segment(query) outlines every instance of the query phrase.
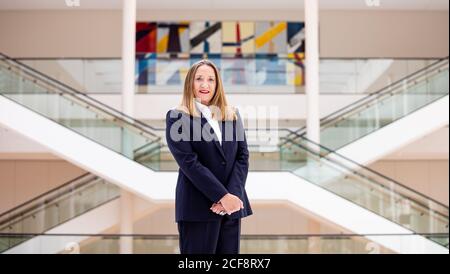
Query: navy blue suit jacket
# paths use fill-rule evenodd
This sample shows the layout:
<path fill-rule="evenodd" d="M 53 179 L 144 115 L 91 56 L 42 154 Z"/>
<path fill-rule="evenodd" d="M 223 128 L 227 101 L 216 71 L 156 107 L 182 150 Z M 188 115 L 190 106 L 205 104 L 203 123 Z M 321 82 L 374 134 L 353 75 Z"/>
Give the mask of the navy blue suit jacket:
<path fill-rule="evenodd" d="M 219 142 L 216 135 L 204 116 L 195 117 L 178 110 L 174 109 L 167 112 L 166 117 L 166 137 L 168 146 L 179 167 L 179 172 L 177 181 L 175 202 L 176 206 L 176 221 L 202 221 L 219 220 L 224 217 L 212 212 L 210 208 L 214 202 L 218 202 L 225 194 L 230 193 L 240 197 L 245 208 L 230 215 L 226 215 L 226 218 L 242 218 L 252 214 L 250 204 L 245 190 L 245 186 L 249 165 L 249 154 L 243 124 L 239 114 L 236 121 L 219 121 L 222 133 L 222 146 Z"/>

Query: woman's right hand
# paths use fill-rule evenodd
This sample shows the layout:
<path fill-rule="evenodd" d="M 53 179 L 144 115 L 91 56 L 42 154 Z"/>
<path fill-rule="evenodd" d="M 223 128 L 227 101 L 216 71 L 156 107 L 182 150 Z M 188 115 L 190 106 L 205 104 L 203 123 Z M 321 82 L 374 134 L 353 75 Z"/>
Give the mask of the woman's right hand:
<path fill-rule="evenodd" d="M 244 208 L 243 203 L 237 196 L 229 193 L 227 193 L 227 194 L 223 196 L 219 202 L 223 207 L 227 213 L 229 215 L 230 215 L 235 212 L 239 211 L 239 210 Z"/>

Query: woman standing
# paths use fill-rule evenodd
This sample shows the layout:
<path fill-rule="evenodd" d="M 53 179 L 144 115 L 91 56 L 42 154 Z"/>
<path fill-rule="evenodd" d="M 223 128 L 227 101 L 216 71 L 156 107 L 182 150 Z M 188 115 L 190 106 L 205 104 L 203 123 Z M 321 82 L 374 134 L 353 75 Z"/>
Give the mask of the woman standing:
<path fill-rule="evenodd" d="M 249 154 L 242 121 L 238 111 L 228 106 L 219 72 L 216 66 L 208 60 L 201 60 L 193 65 L 189 70 L 186 77 L 181 105 L 174 109 L 167 112 L 166 119 L 166 137 L 169 149 L 179 166 L 179 171 L 176 190 L 176 218 L 180 239 L 180 253 L 185 254 L 238 254 L 241 230 L 241 218 L 251 215 L 252 211 L 246 194 L 245 187 L 249 164 Z"/>

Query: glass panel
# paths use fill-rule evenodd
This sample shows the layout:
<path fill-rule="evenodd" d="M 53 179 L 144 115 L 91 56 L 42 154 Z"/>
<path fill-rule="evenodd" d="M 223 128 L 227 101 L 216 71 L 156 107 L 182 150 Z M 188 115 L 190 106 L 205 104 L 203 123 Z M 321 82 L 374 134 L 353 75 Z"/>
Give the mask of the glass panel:
<path fill-rule="evenodd" d="M 419 237 L 432 238 L 439 238 L 443 242 L 448 242 L 448 234 L 424 235 L 392 235 L 388 234 L 384 235 L 267 235 L 241 235 L 240 254 L 390 254 L 397 253 L 381 244 L 387 242 L 394 243 L 399 250 L 412 253 L 438 253 L 446 250 L 433 247 L 427 249 L 422 246 L 415 246 L 415 242 Z M 137 236 L 117 235 L 40 235 L 27 242 L 27 247 L 18 246 L 8 252 L 15 253 L 41 253 L 46 254 L 50 253 L 75 254 L 118 254 L 120 250 L 121 238 L 132 242 L 134 254 L 179 254 L 178 235 L 141 235 Z M 0 244 L 9 243 L 14 238 L 25 238 L 30 236 L 24 235 L 0 235 Z"/>
<path fill-rule="evenodd" d="M 359 165 L 331 151 L 302 138 L 283 146 L 280 152 L 283 158 L 294 166 L 293 173 L 302 178 L 334 193 L 392 221 L 418 233 L 448 233 L 448 207 L 398 183 L 391 179 Z"/>
<path fill-rule="evenodd" d="M 428 105 L 441 98 L 448 95 L 449 89 L 449 83 L 448 60 L 444 60 L 433 65 L 414 74 L 400 82 L 386 88 L 379 93 L 368 96 L 359 101 L 344 108 L 322 119 L 321 126 L 321 144 L 329 149 L 336 150 L 361 138 Z M 287 138 L 295 140 L 300 135 L 304 135 L 305 131 L 303 127 L 297 134 L 290 134 Z"/>
<path fill-rule="evenodd" d="M 328 124 L 321 129 L 321 143 L 325 146 L 331 149 L 336 150 L 360 138 L 377 130 L 382 127 L 395 121 L 409 114 L 418 109 L 423 107 L 448 94 L 448 69 L 447 69 L 417 84 L 407 87 L 392 95 L 389 94 L 367 105 L 363 108 L 349 115 L 347 115 L 336 122 Z M 371 123 L 371 127 L 366 125 Z"/>
<path fill-rule="evenodd" d="M 281 54 L 257 54 L 238 58 L 224 54 L 211 54 L 207 57 L 214 62 L 222 72 L 227 92 L 232 93 L 304 93 L 304 60 Z M 380 59 L 321 59 L 319 69 L 321 94 L 366 94 L 375 92 L 437 61 L 437 59 Z M 121 93 L 121 59 L 19 59 L 24 63 L 39 71 L 80 91 L 88 93 Z M 136 57 L 136 93 L 181 93 L 183 81 L 187 71 L 191 64 L 203 58 L 201 55 L 183 55 L 171 56 L 167 54 L 150 54 Z"/>
<path fill-rule="evenodd" d="M 28 202 L 0 216 L 0 233 L 11 233 L 15 234 L 20 233 L 28 233 L 39 234 L 47 231 L 111 200 L 119 197 L 119 189 L 115 186 L 93 175 L 88 174 L 78 179 Z M 23 237 L 12 237 L 2 244 L 12 247 L 22 242 Z"/>
<path fill-rule="evenodd" d="M 131 159 L 135 158 L 133 153 L 140 148 L 150 144 L 154 145 L 150 153 L 157 154 L 159 139 L 150 127 L 138 121 L 134 121 L 115 110 L 105 108 L 91 98 L 77 93 L 45 78 L 13 62 L 0 59 L 0 74 L 2 79 L 7 79 L 1 83 L 0 91 L 2 95 L 82 135 Z M 147 167 L 159 167 L 147 163 Z M 158 161 L 157 157 L 152 159 Z"/>

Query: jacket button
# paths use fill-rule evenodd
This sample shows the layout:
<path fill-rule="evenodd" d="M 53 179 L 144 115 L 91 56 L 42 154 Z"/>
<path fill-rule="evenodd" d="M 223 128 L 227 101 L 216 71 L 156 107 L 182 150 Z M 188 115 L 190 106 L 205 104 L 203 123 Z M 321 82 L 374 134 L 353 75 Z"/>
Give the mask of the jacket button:
<path fill-rule="evenodd" d="M 223 162 L 220 164 L 225 165 L 226 165 L 226 162 L 225 161 L 221 161 Z"/>

